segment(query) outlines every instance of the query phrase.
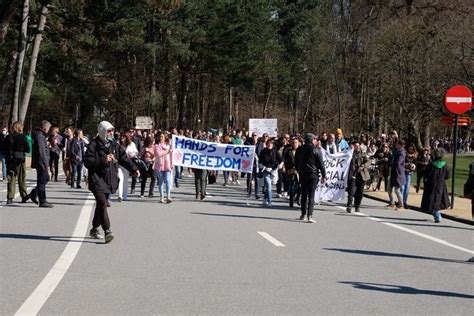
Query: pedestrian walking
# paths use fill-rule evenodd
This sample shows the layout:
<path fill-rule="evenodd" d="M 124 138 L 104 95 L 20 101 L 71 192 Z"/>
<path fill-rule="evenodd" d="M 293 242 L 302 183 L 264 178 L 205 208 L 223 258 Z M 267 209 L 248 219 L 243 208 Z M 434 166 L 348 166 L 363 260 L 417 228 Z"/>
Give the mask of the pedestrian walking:
<path fill-rule="evenodd" d="M 17 180 L 22 203 L 26 203 L 28 199 L 26 180 L 26 170 L 25 161 L 26 153 L 29 153 L 29 148 L 26 137 L 23 133 L 23 125 L 19 122 L 14 122 L 11 128 L 11 133 L 5 137 L 5 152 L 7 171 L 8 186 L 7 187 L 7 204 L 12 204 L 15 196 L 15 192 L 16 180 Z"/>
<path fill-rule="evenodd" d="M 51 174 L 51 180 L 58 183 L 59 163 L 62 145 L 61 147 L 63 137 L 59 133 L 59 127 L 51 127 L 51 134 L 48 139 L 50 150 L 50 157 L 49 166 Z"/>
<path fill-rule="evenodd" d="M 1 131 L 0 136 L 0 160 L 2 171 L 1 177 L 0 181 L 4 181 L 7 177 L 7 172 L 6 155 L 7 157 L 6 146 L 5 141 L 8 134 L 8 130 L 5 126 Z"/>
<path fill-rule="evenodd" d="M 49 180 L 49 176 L 48 169 L 50 157 L 49 154 L 50 153 L 47 140 L 47 135 L 51 126 L 50 122 L 44 120 L 33 136 L 32 157 L 31 167 L 36 169 L 37 177 L 37 186 L 30 192 L 29 197 L 35 204 L 39 204 L 40 207 L 49 208 L 53 207 L 53 205 L 47 201 L 46 194 L 46 186 Z"/>
<path fill-rule="evenodd" d="M 392 156 L 389 144 L 385 142 L 381 147 L 375 154 L 375 158 L 377 161 L 379 173 L 379 179 L 377 185 L 377 190 L 380 190 L 381 183 L 384 181 L 384 188 L 385 192 L 388 192 L 389 184 L 388 180 L 390 175 L 390 161 L 392 160 Z"/>
<path fill-rule="evenodd" d="M 425 173 L 424 187 L 422 199 L 421 208 L 433 214 L 435 222 L 439 223 L 442 219 L 440 211 L 448 208 L 450 204 L 446 183 L 446 181 L 449 177 L 449 169 L 446 162 L 443 159 L 445 152 L 444 148 L 438 148 L 434 150 L 433 156 L 433 160 L 428 166 Z"/>
<path fill-rule="evenodd" d="M 385 207 L 390 208 L 395 208 L 398 210 L 404 210 L 402 193 L 402 189 L 406 182 L 405 168 L 406 150 L 404 149 L 405 143 L 403 140 L 398 140 L 395 145 L 396 151 L 392 161 L 390 172 L 389 189 L 388 187 L 389 204 Z M 397 197 L 397 204 L 395 205 L 393 198 L 393 192 L 394 190 Z"/>
<path fill-rule="evenodd" d="M 74 137 L 70 145 L 71 146 L 70 151 L 70 158 L 72 171 L 71 184 L 71 188 L 82 189 L 81 184 L 83 164 L 83 160 L 85 147 L 85 143 L 83 140 L 83 131 L 80 129 L 76 129 L 74 132 Z"/>
<path fill-rule="evenodd" d="M 90 234 L 91 238 L 101 239 L 102 237 L 98 229 L 100 226 L 104 230 L 105 238 L 105 242 L 108 243 L 113 240 L 114 236 L 110 228 L 110 221 L 107 210 L 107 195 L 115 193 L 118 186 L 118 164 L 122 165 L 130 172 L 139 175 L 137 168 L 131 161 L 122 147 L 118 145 L 114 138 L 114 128 L 112 124 L 106 121 L 101 121 L 98 126 L 98 136 L 91 141 L 87 147 L 84 157 L 84 164 L 88 170 L 88 174 L 89 188 L 94 195 L 96 202 L 96 206 Z"/>
<path fill-rule="evenodd" d="M 337 152 L 345 151 L 350 149 L 349 143 L 348 143 L 344 137 L 343 132 L 341 128 L 337 128 L 336 130 L 335 139 L 335 143 L 337 147 Z"/>
<path fill-rule="evenodd" d="M 69 128 L 65 128 L 64 135 L 62 139 L 61 147 L 62 151 L 63 166 L 63 170 L 66 178 L 66 184 L 70 185 L 71 184 L 72 172 L 72 166 L 70 156 L 71 158 L 70 151 L 70 145 L 74 135 L 72 129 L 68 127 Z"/>
<path fill-rule="evenodd" d="M 247 183 L 247 199 L 248 197 L 249 199 L 252 194 L 252 183 L 254 188 L 255 199 L 259 201 L 260 197 L 258 193 L 259 189 L 260 178 L 258 176 L 259 172 L 258 161 L 258 156 L 256 152 L 254 152 L 252 173 L 247 173 L 246 185 Z M 251 137 L 246 140 L 245 145 L 250 146 L 257 146 L 258 138 L 258 134 L 254 131 L 251 136 Z"/>
<path fill-rule="evenodd" d="M 404 208 L 408 208 L 408 206 L 407 202 L 411 185 L 412 177 L 413 173 L 416 169 L 416 162 L 418 158 L 418 153 L 414 145 L 410 144 L 407 149 L 407 153 L 405 161 L 405 184 L 402 189 L 403 202 L 403 206 Z"/>
<path fill-rule="evenodd" d="M 420 185 L 422 180 L 425 176 L 425 172 L 431 160 L 430 152 L 430 148 L 429 147 L 425 147 L 424 146 L 423 151 L 421 155 L 420 154 L 416 162 L 417 179 L 416 186 L 416 193 L 418 193 L 420 188 Z"/>
<path fill-rule="evenodd" d="M 259 167 L 262 171 L 262 175 L 264 186 L 264 198 L 263 205 L 265 206 L 272 207 L 272 184 L 277 179 L 278 175 L 277 171 L 280 165 L 283 161 L 279 153 L 275 150 L 274 145 L 274 141 L 270 139 L 266 141 L 266 146 L 261 152 L 259 156 Z"/>
<path fill-rule="evenodd" d="M 145 193 L 145 190 L 148 176 L 150 179 L 150 184 L 148 197 L 153 197 L 155 193 L 153 193 L 156 181 L 156 177 L 154 171 L 153 166 L 155 159 L 155 143 L 154 136 L 148 136 L 144 142 L 144 147 L 140 155 L 140 159 L 145 163 L 146 169 L 140 173 L 141 185 L 141 197 L 143 197 Z"/>
<path fill-rule="evenodd" d="M 358 140 L 352 143 L 353 147 L 353 153 L 350 165 L 349 167 L 347 188 L 348 192 L 348 197 L 346 211 L 347 213 L 351 213 L 353 205 L 355 208 L 355 212 L 360 212 L 360 206 L 362 201 L 363 195 L 364 185 L 366 181 L 370 180 L 370 175 L 368 169 L 370 162 L 366 154 L 362 151 L 361 144 Z"/>
<path fill-rule="evenodd" d="M 168 137 L 163 133 L 159 134 L 158 142 L 155 146 L 154 157 L 155 155 L 155 161 L 153 169 L 154 169 L 159 181 L 160 203 L 171 203 L 171 188 L 172 186 L 171 177 L 173 169 L 172 160 L 172 151 Z M 166 185 L 166 198 L 163 189 L 163 185 Z"/>
<path fill-rule="evenodd" d="M 299 206 L 300 204 L 299 200 L 300 196 L 300 187 L 295 158 L 296 152 L 300 145 L 300 141 L 296 138 L 291 139 L 291 149 L 286 150 L 283 158 L 284 162 L 284 166 L 285 172 L 287 176 L 288 185 L 289 203 L 290 208 L 292 208 L 295 201 Z"/>
<path fill-rule="evenodd" d="M 296 167 L 300 178 L 301 192 L 301 213 L 300 220 L 304 220 L 307 215 L 307 221 L 310 223 L 314 223 L 313 215 L 315 191 L 320 180 L 321 175 L 321 182 L 325 184 L 326 178 L 326 171 L 323 162 L 323 158 L 321 149 L 317 147 L 318 143 L 317 136 L 311 133 L 305 134 L 305 144 L 297 149 L 295 156 Z"/>

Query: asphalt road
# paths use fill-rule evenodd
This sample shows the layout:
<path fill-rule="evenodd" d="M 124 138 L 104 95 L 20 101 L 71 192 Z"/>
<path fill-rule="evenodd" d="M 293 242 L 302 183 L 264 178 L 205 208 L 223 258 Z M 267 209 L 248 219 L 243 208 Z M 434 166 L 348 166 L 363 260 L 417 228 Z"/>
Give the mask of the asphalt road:
<path fill-rule="evenodd" d="M 63 182 L 48 184 L 48 199 L 56 206 L 51 209 L 39 209 L 33 203 L 5 206 L 5 183 L 0 184 L 0 288 L 0 313 L 6 315 L 35 310 L 44 315 L 81 315 L 224 314 L 391 315 L 411 314 L 468 315 L 474 310 L 474 265 L 465 261 L 474 255 L 474 236 L 472 226 L 446 220 L 439 224 L 434 223 L 431 216 L 413 211 L 399 212 L 384 209 L 382 203 L 363 199 L 362 215 L 348 214 L 341 208 L 342 202 L 335 205 L 324 204 L 316 207 L 315 225 L 298 221 L 299 209 L 289 209 L 286 200 L 275 198 L 273 209 L 263 208 L 260 202 L 253 200 L 247 205 L 243 186 L 224 187 L 220 184 L 208 186 L 209 198 L 202 202 L 194 200 L 192 178 L 185 177 L 180 188 L 173 191 L 173 204 L 158 204 L 158 197 L 150 199 L 131 195 L 131 201 L 113 204 L 110 213 L 115 239 L 109 244 L 87 238 L 93 204 L 87 190 L 69 189 Z"/>

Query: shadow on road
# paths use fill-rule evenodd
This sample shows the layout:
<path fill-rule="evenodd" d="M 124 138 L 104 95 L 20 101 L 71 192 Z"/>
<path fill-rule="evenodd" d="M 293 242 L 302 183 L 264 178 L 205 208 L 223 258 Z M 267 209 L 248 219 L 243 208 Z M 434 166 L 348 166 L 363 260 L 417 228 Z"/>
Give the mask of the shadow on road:
<path fill-rule="evenodd" d="M 15 239 L 38 240 L 55 241 L 64 242 L 68 242 L 73 241 L 71 242 L 90 243 L 100 244 L 103 242 L 97 242 L 96 239 L 93 239 L 89 237 L 78 237 L 56 236 L 45 236 L 37 235 L 17 234 L 0 234 L 0 239 Z M 83 240 L 76 240 L 79 239 L 83 239 L 81 238 L 86 238 Z"/>
<path fill-rule="evenodd" d="M 453 297 L 460 298 L 473 299 L 474 295 L 459 293 L 440 291 L 419 289 L 411 287 L 396 285 L 384 284 L 372 283 L 358 282 L 342 281 L 338 283 L 353 285 L 354 288 L 359 289 L 365 290 L 386 292 L 391 293 L 398 294 L 421 295 L 426 295 L 448 297 Z"/>
<path fill-rule="evenodd" d="M 465 261 L 450 259 L 431 257 L 413 255 L 397 253 L 393 253 L 376 251 L 364 250 L 352 249 L 330 248 L 323 248 L 324 250 L 337 251 L 345 253 L 364 255 L 374 256 L 389 257 L 394 257 L 410 259 L 417 259 L 435 261 L 451 263 L 472 264 L 472 263 Z"/>
<path fill-rule="evenodd" d="M 242 218 L 251 219 L 258 219 L 271 220 L 284 221 L 291 222 L 306 223 L 298 219 L 279 218 L 275 217 L 256 216 L 244 215 L 226 214 L 210 213 L 196 212 L 192 212 L 189 214 L 200 215 L 214 216 L 221 217 Z"/>

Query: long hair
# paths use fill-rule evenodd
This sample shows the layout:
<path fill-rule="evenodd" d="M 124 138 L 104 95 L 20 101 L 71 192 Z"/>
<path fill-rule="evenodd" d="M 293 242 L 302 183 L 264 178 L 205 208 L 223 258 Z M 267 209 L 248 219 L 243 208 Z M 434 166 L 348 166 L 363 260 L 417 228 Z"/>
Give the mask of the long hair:
<path fill-rule="evenodd" d="M 23 131 L 23 124 L 18 121 L 17 121 L 12 124 L 11 129 L 12 133 L 16 133 L 21 134 Z"/>

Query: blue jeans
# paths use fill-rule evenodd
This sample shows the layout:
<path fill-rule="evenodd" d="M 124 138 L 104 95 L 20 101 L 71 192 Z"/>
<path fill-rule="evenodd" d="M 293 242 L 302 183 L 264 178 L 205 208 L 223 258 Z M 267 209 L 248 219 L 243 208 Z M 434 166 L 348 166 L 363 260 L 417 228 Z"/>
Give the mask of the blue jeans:
<path fill-rule="evenodd" d="M 403 205 L 406 206 L 411 184 L 412 175 L 411 173 L 407 175 L 406 176 L 406 183 L 403 187 L 402 189 Z"/>
<path fill-rule="evenodd" d="M 72 173 L 71 186 L 73 189 L 74 185 L 75 180 L 76 182 L 76 186 L 79 187 L 81 182 L 82 173 L 83 163 L 82 161 L 72 162 Z"/>
<path fill-rule="evenodd" d="M 433 209 L 433 214 L 435 221 L 440 221 L 442 219 L 441 212 L 439 210 L 435 209 Z"/>
<path fill-rule="evenodd" d="M 230 173 L 229 171 L 223 171 L 224 181 L 225 184 L 228 184 L 228 181 Z"/>
<path fill-rule="evenodd" d="M 266 172 L 265 171 L 263 175 L 264 181 L 264 189 L 265 195 L 264 197 L 267 202 L 267 203 L 271 204 L 272 202 L 272 191 L 271 193 L 272 186 L 272 182 L 271 173 Z"/>
<path fill-rule="evenodd" d="M 176 187 L 180 184 L 178 182 L 181 177 L 181 167 L 177 166 L 175 166 L 174 171 L 174 183 Z"/>
<path fill-rule="evenodd" d="M 166 186 L 166 197 L 169 198 L 170 198 L 171 186 L 171 171 L 159 171 L 158 174 L 159 186 L 160 198 L 164 198 L 163 191 L 163 185 L 165 182 Z"/>
<path fill-rule="evenodd" d="M 7 178 L 7 170 L 5 158 L 5 154 L 4 152 L 0 152 L 0 158 L 2 166 L 2 178 L 5 179 Z"/>
<path fill-rule="evenodd" d="M 252 192 L 252 190 L 251 181 L 254 180 L 254 184 L 255 198 L 258 198 L 258 194 L 260 178 L 258 178 L 258 174 L 255 172 L 251 172 L 253 173 L 247 173 L 247 196 L 250 197 Z"/>

